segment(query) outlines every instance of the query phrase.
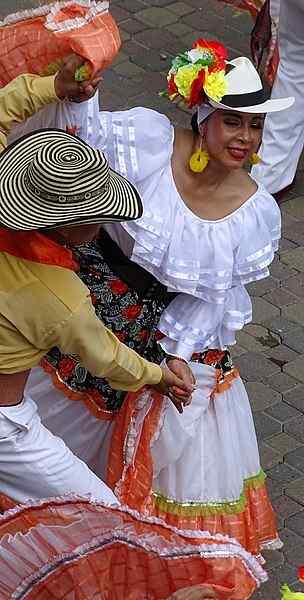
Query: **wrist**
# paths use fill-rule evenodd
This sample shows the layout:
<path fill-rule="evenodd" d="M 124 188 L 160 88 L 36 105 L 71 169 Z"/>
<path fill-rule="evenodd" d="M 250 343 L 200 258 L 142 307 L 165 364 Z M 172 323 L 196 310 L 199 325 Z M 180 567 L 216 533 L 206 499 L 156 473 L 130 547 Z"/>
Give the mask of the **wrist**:
<path fill-rule="evenodd" d="M 54 87 L 56 95 L 59 100 L 64 100 L 65 96 L 65 95 L 62 83 L 60 80 L 60 79 L 57 74 L 54 78 Z"/>
<path fill-rule="evenodd" d="M 188 363 L 184 358 L 177 356 L 171 355 L 167 355 L 165 359 L 166 364 L 167 364 L 171 361 L 176 360 L 181 362 L 185 364 L 189 364 Z"/>

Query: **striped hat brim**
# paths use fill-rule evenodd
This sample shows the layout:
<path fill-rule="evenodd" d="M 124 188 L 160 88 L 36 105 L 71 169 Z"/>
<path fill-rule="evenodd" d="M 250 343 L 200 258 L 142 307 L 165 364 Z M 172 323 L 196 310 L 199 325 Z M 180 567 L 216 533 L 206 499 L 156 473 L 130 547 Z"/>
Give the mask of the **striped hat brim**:
<path fill-rule="evenodd" d="M 0 155 L 0 224 L 14 230 L 27 230 L 68 225 L 86 224 L 134 220 L 142 216 L 143 209 L 140 197 L 134 186 L 123 177 L 109 168 L 109 184 L 100 193 L 96 193 L 91 197 L 76 203 L 49 202 L 36 193 L 34 187 L 30 188 L 24 184 L 28 167 L 44 144 L 62 141 L 63 137 L 71 138 L 78 143 L 88 147 L 86 143 L 60 130 L 52 129 L 47 129 L 28 134 L 11 145 Z"/>

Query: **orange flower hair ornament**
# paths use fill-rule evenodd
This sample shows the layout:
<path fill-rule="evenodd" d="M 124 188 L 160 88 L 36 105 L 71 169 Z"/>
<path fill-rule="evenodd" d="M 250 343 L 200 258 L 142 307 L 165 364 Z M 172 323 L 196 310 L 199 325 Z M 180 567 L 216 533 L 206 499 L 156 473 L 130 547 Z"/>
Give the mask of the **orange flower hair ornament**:
<path fill-rule="evenodd" d="M 167 91 L 162 94 L 172 100 L 178 98 L 182 99 L 188 108 L 191 108 L 202 103 L 207 97 L 220 102 L 227 91 L 227 84 L 225 78 L 225 74 L 226 62 L 228 57 L 226 48 L 220 43 L 216 41 L 211 41 L 200 38 L 193 44 L 192 49 L 179 54 L 174 59 L 170 70 L 167 77 L 168 84 Z"/>

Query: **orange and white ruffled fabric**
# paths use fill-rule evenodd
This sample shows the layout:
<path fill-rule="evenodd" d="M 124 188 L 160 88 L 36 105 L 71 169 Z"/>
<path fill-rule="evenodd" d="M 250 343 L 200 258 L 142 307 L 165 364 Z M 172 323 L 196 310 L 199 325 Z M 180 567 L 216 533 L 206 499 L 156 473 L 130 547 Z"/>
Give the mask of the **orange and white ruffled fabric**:
<path fill-rule="evenodd" d="M 279 61 L 278 39 L 279 6 L 280 0 L 246 0 L 218 0 L 221 2 L 231 5 L 237 10 L 244 10 L 250 13 L 255 22 L 251 37 L 251 45 L 252 57 L 256 66 L 262 73 L 269 85 L 273 84 L 277 70 Z"/>
<path fill-rule="evenodd" d="M 196 379 L 197 387 L 193 395 L 191 405 L 185 408 L 183 415 L 179 415 L 170 400 L 146 389 L 136 394 L 129 394 L 116 421 L 109 458 L 108 483 L 123 503 L 145 514 L 154 515 L 163 519 L 171 525 L 182 529 L 207 530 L 213 534 L 221 533 L 236 539 L 250 552 L 258 556 L 264 548 L 279 548 L 282 544 L 278 538 L 274 513 L 265 486 L 265 476 L 261 468 L 255 430 L 248 397 L 244 386 L 235 369 L 222 380 L 216 369 L 210 365 L 191 362 L 190 365 Z"/>
<path fill-rule="evenodd" d="M 98 598 L 106 600 L 154 600 L 169 599 L 177 590 L 190 589 L 202 584 L 208 585 L 216 592 L 218 600 L 247 600 L 267 577 L 257 561 L 233 540 L 219 536 L 212 536 L 207 533 L 180 532 L 163 524 L 157 519 L 146 518 L 128 509 L 103 505 L 92 500 L 69 496 L 15 507 L 0 516 L 0 600 L 18 599 L 69 600 L 92 600 Z"/>
<path fill-rule="evenodd" d="M 4 86 L 19 75 L 26 73 L 41 75 L 50 75 L 56 72 L 60 66 L 62 59 L 73 52 L 79 54 L 89 65 L 92 72 L 106 69 L 113 60 L 120 49 L 121 42 L 117 25 L 108 10 L 110 3 L 106 1 L 96 2 L 92 0 L 61 0 L 56 2 L 46 2 L 44 6 L 40 1 L 39 6 L 8 15 L 0 24 L 0 43 L 1 47 L 0 66 L 0 87 Z"/>

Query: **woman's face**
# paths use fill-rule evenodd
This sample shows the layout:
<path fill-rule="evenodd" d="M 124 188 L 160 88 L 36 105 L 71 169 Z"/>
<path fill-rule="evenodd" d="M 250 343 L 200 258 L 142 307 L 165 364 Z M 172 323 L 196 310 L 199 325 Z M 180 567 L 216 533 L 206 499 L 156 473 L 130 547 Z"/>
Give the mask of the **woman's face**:
<path fill-rule="evenodd" d="M 242 167 L 254 152 L 256 152 L 261 142 L 264 116 L 260 114 L 241 113 L 231 110 L 216 110 L 209 118 L 205 125 L 201 124 L 200 131 L 205 140 L 207 150 L 211 160 L 216 161 L 226 168 L 234 169 Z"/>

